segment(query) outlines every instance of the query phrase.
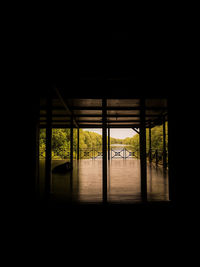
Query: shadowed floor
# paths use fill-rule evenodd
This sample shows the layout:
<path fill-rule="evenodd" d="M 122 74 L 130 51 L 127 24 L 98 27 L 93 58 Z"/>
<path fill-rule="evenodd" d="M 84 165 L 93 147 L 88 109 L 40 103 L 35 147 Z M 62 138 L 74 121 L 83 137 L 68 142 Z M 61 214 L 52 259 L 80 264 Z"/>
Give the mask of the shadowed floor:
<path fill-rule="evenodd" d="M 102 160 L 98 159 L 94 160 L 90 159 L 83 159 L 78 162 L 74 161 L 74 170 L 65 174 L 58 174 L 54 173 L 52 174 L 51 193 L 51 199 L 59 203 L 67 203 L 71 202 L 80 203 L 102 203 Z M 140 183 L 140 161 L 136 159 L 113 159 L 108 162 L 108 202 L 113 203 L 136 203 L 141 202 Z M 148 196 L 147 194 L 148 201 L 168 201 L 168 174 L 163 172 L 163 168 L 147 165 L 147 188 Z M 39 187 L 41 197 L 43 194 L 44 188 L 45 160 L 40 160 L 40 178 Z M 64 160 L 52 160 L 52 168 L 65 162 Z"/>

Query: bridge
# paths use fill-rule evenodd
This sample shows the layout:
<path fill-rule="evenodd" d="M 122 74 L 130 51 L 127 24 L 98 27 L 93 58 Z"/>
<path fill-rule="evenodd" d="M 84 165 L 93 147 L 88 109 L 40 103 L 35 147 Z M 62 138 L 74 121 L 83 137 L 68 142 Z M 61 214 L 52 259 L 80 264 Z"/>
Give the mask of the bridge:
<path fill-rule="evenodd" d="M 132 159 L 134 158 L 139 159 L 140 157 L 140 151 L 131 146 L 128 146 L 128 148 L 124 147 L 118 148 L 110 148 L 109 152 L 107 148 L 107 154 L 109 154 L 109 158 L 112 160 L 113 159 Z M 101 147 L 91 147 L 93 148 L 89 148 L 79 149 L 79 159 L 102 159 L 103 157 L 103 152 Z M 163 150 L 156 149 L 154 150 L 151 149 L 146 153 L 146 157 L 150 164 L 151 163 L 155 163 L 156 166 L 163 166 L 163 154 L 164 156 Z M 64 160 L 70 160 L 70 150 L 69 148 L 66 152 L 66 157 L 62 159 Z M 166 151 L 166 167 L 168 167 L 168 151 Z M 40 155 L 40 159 L 45 159 L 45 155 Z M 52 160 L 57 160 L 57 156 L 52 156 Z M 77 153 L 76 153 L 76 159 L 77 157 Z"/>

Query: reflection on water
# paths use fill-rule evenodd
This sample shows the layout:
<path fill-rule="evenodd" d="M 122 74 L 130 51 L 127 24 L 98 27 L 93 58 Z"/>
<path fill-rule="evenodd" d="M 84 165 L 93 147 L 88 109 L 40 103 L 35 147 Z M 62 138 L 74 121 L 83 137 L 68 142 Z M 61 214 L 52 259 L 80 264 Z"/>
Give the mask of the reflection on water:
<path fill-rule="evenodd" d="M 132 202 L 141 201 L 140 190 L 140 184 L 139 161 L 135 159 L 113 159 L 112 161 L 111 159 L 109 166 L 109 170 L 110 170 L 108 178 L 110 186 L 108 197 L 109 201 L 112 202 Z"/>
<path fill-rule="evenodd" d="M 79 164 L 79 192 L 77 197 L 80 202 L 102 202 L 102 162 L 101 158 L 96 160 L 81 160 Z"/>
<path fill-rule="evenodd" d="M 163 170 L 163 168 L 161 167 L 150 166 L 150 164 L 148 164 L 147 167 L 147 191 L 148 195 L 147 196 L 149 201 L 156 201 L 154 200 L 163 201 L 167 201 L 169 200 L 168 193 L 168 172 Z"/>
<path fill-rule="evenodd" d="M 100 203 L 102 202 L 102 159 L 82 159 L 84 160 L 74 161 L 74 166 L 73 173 L 69 172 L 65 174 L 52 174 L 51 189 L 51 198 L 59 202 L 63 203 L 71 201 L 81 203 L 89 202 Z M 140 161 L 134 158 L 124 159 L 115 159 L 108 161 L 108 202 L 115 203 L 132 203 L 141 201 L 140 182 Z M 148 201 L 164 201 L 168 200 L 168 174 L 163 172 L 162 168 L 148 165 L 147 166 L 147 183 Z M 40 181 L 39 186 L 40 194 L 43 195 L 44 187 L 44 163 L 43 159 L 40 163 Z M 52 164 L 52 168 L 65 162 L 64 160 L 53 160 Z"/>

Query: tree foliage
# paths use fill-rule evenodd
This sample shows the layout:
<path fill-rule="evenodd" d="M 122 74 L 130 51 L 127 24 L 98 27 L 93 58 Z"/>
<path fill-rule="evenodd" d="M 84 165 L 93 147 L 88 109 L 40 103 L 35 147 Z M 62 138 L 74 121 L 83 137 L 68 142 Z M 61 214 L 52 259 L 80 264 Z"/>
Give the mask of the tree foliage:
<path fill-rule="evenodd" d="M 154 150 L 159 150 L 159 151 L 163 149 L 163 125 L 159 125 L 161 126 L 157 126 L 151 129 L 151 149 Z M 123 141 L 124 144 L 133 146 L 136 150 L 139 150 L 139 135 L 137 134 L 132 137 L 125 138 Z M 149 150 L 149 129 L 147 129 L 146 132 L 146 145 L 147 153 Z M 166 124 L 166 128 L 165 126 L 166 132 L 166 150 L 168 146 L 167 128 L 167 121 Z"/>
<path fill-rule="evenodd" d="M 69 155 L 70 147 L 70 129 L 52 129 L 52 157 L 55 159 L 64 159 L 69 158 L 70 154 Z M 85 131 L 81 129 L 79 131 L 79 149 L 90 149 L 102 146 L 102 135 L 94 132 Z M 151 142 L 152 150 L 162 150 L 163 146 L 163 125 L 152 128 L 151 133 Z M 134 151 L 139 152 L 139 135 L 137 134 L 132 137 L 128 137 L 124 139 L 111 138 L 110 141 L 111 144 L 123 144 L 128 145 L 132 147 Z M 46 130 L 41 128 L 40 133 L 40 159 L 45 158 L 46 138 Z M 73 146 L 74 156 L 76 156 L 77 148 L 77 129 L 74 129 L 73 134 Z M 149 150 L 149 131 L 147 128 L 146 132 L 147 140 L 147 153 Z M 167 144 L 168 138 L 166 138 L 166 148 Z M 168 128 L 166 123 L 166 129 Z M 167 134 L 167 130 L 166 130 L 166 134 Z"/>

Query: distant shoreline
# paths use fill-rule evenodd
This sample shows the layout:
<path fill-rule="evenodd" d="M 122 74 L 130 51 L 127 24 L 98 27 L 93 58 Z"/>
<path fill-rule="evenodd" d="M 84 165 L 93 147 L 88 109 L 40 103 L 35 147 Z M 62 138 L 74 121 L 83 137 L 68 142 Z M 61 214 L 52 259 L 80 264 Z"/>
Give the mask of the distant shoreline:
<path fill-rule="evenodd" d="M 110 144 L 110 146 L 118 146 L 122 147 L 126 146 L 130 146 L 132 145 L 124 144 Z"/>

